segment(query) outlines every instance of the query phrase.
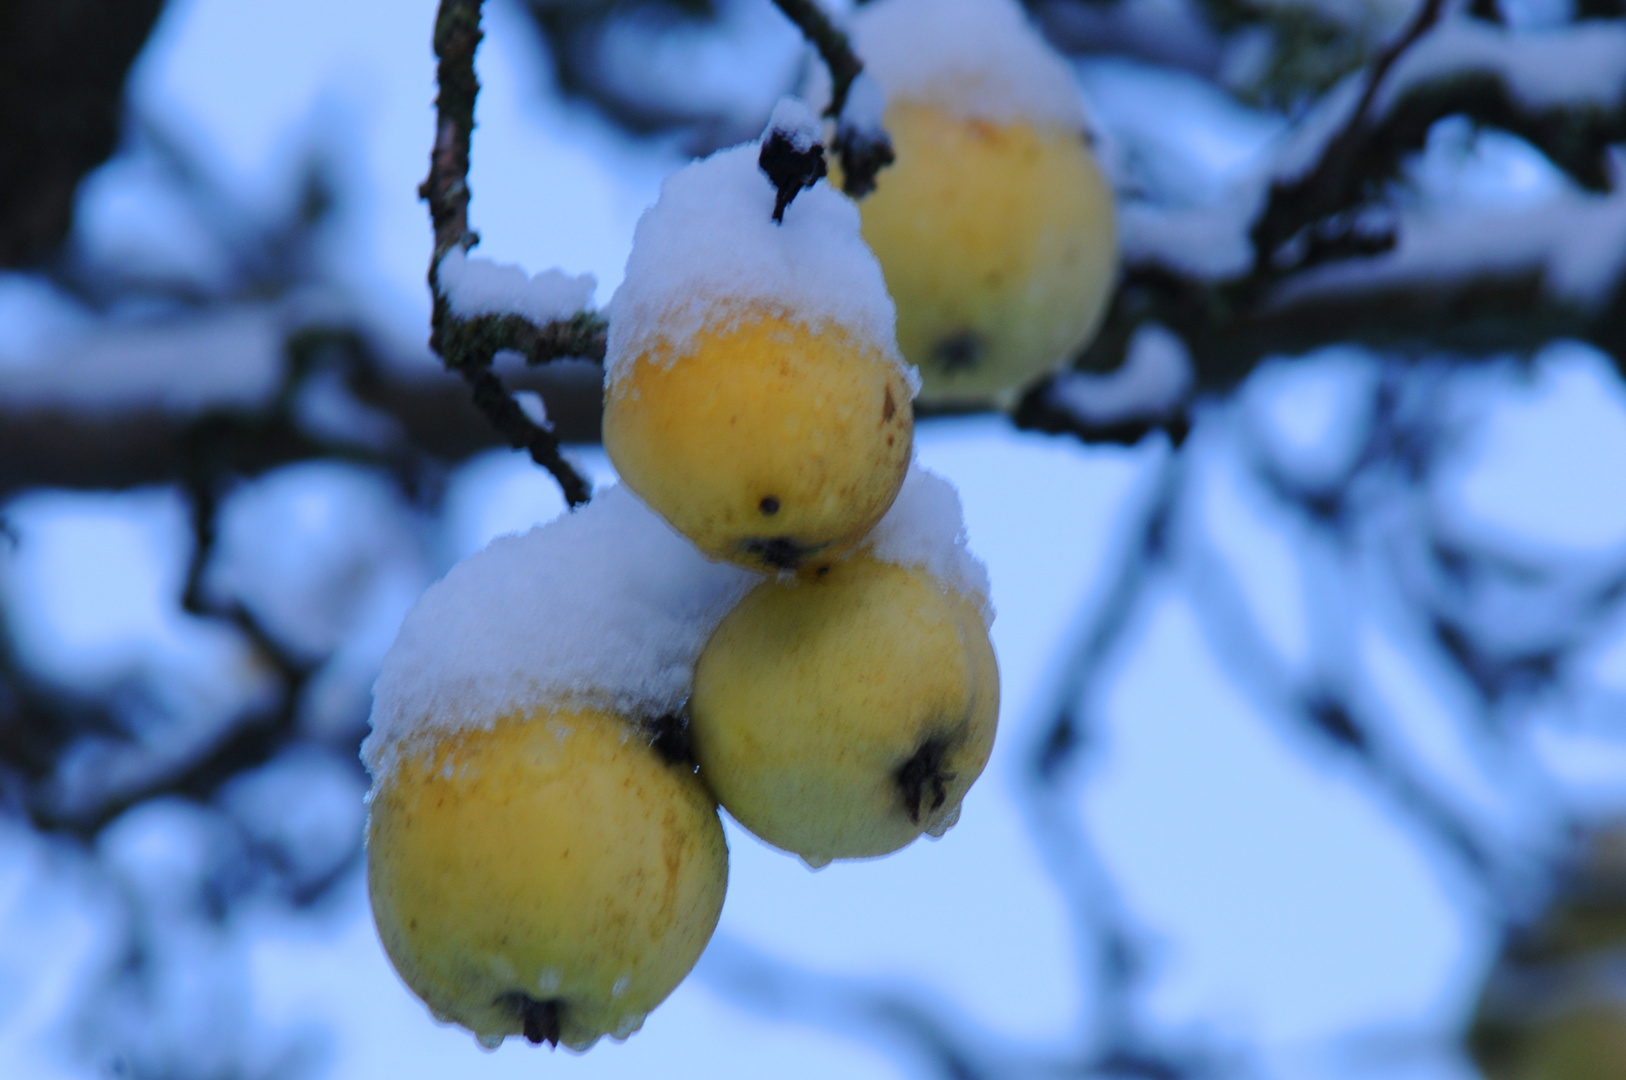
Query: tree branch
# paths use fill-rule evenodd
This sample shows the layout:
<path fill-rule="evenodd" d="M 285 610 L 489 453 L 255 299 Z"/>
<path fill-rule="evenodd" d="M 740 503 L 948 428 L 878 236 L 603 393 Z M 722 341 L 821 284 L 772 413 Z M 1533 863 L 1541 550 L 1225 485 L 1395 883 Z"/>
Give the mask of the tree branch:
<path fill-rule="evenodd" d="M 0 266 L 18 267 L 47 258 L 65 241 L 72 224 L 75 192 L 82 177 L 108 159 L 118 144 L 126 74 L 145 43 L 164 6 L 162 0 L 55 0 L 32 2 L 0 3 Z"/>
<path fill-rule="evenodd" d="M 585 355 L 603 359 L 603 322 L 586 313 L 539 328 L 517 315 L 485 316 L 470 320 L 457 317 L 439 286 L 440 260 L 455 247 L 471 248 L 479 239 L 468 227 L 469 190 L 467 180 L 475 104 L 479 89 L 473 58 L 483 35 L 480 26 L 482 0 L 441 0 L 433 40 L 437 58 L 436 139 L 430 158 L 430 172 L 418 192 L 428 203 L 436 241 L 427 276 L 433 298 L 430 346 L 449 369 L 460 374 L 471 389 L 473 402 L 511 447 L 528 450 L 533 460 L 552 474 L 572 507 L 587 502 L 591 493 L 587 482 L 563 457 L 555 433 L 531 421 L 491 366 L 497 351 L 511 347 L 525 353 L 528 363 L 539 364 L 560 357 Z"/>
<path fill-rule="evenodd" d="M 1363 180 L 1362 157 L 1367 143 L 1368 117 L 1379 87 L 1397 59 L 1440 19 L 1445 0 L 1425 0 L 1410 25 L 1370 66 L 1360 100 L 1341 131 L 1326 146 L 1316 167 L 1295 182 L 1272 184 L 1269 203 L 1255 223 L 1251 233 L 1256 252 L 1256 273 L 1265 271 L 1277 250 L 1307 225 L 1347 207 L 1359 197 Z"/>
<path fill-rule="evenodd" d="M 831 76 L 831 97 L 823 115 L 833 120 L 839 120 L 853 82 L 864 66 L 854 53 L 847 37 L 830 19 L 814 0 L 773 0 L 780 11 L 799 28 L 804 36 L 818 51 Z"/>
<path fill-rule="evenodd" d="M 180 463 L 197 424 L 224 420 L 240 426 L 232 467 L 239 476 L 252 476 L 294 462 L 328 457 L 387 468 L 413 483 L 425 459 L 454 463 L 507 441 L 469 401 L 470 393 L 448 379 L 417 374 L 402 364 L 385 361 L 365 334 L 346 326 L 318 325 L 295 328 L 286 344 L 291 368 L 306 364 L 304 373 L 292 371 L 280 397 L 298 396 L 301 378 L 333 372 L 354 401 L 397 430 L 399 444 L 377 447 L 317 438 L 284 413 L 278 422 L 256 421 L 252 413 L 185 413 L 147 402 L 112 412 L 53 404 L 6 400 L 0 379 L 0 496 L 37 485 L 89 490 L 181 482 Z M 508 376 L 513 387 L 539 393 L 547 400 L 555 435 L 564 441 L 594 443 L 600 436 L 602 373 L 588 364 L 542 366 Z M 498 327 L 491 347 L 527 354 L 548 352 L 549 342 L 530 343 L 535 328 L 526 324 L 511 331 Z M 483 319 L 464 324 L 477 334 Z M 591 339 L 581 349 L 593 356 Z"/>

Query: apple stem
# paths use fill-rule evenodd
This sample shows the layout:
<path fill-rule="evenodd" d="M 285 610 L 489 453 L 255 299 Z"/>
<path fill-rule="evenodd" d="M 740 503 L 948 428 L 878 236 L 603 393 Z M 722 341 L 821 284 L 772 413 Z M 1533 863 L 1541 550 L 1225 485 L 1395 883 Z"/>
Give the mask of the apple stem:
<path fill-rule="evenodd" d="M 745 554 L 779 571 L 795 571 L 822 549 L 817 546 L 803 544 L 788 536 L 752 537 L 740 542 L 739 549 Z"/>
<path fill-rule="evenodd" d="M 776 203 L 772 217 L 775 222 L 782 224 L 785 210 L 802 189 L 810 187 L 828 173 L 822 145 L 816 142 L 804 149 L 798 148 L 794 139 L 781 130 L 773 129 L 765 135 L 759 156 L 759 166 L 776 189 Z"/>

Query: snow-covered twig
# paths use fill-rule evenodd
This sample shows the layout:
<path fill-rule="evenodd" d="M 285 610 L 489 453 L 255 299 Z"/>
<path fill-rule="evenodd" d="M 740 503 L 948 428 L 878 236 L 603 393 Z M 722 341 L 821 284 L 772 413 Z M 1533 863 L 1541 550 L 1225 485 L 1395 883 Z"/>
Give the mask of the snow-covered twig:
<path fill-rule="evenodd" d="M 1394 66 L 1393 75 L 1372 104 L 1377 126 L 1402 135 L 1407 146 L 1419 145 L 1429 126 L 1440 117 L 1461 113 L 1484 125 L 1512 132 L 1534 145 L 1581 186 L 1596 193 L 1612 191 L 1609 147 L 1626 139 L 1626 25 L 1592 22 L 1536 33 L 1519 33 L 1471 19 L 1456 19 L 1441 23 Z"/>
<path fill-rule="evenodd" d="M 478 240 L 468 227 L 470 141 L 479 86 L 473 59 L 482 36 L 480 21 L 483 0 L 441 0 L 433 39 L 437 66 L 436 135 L 429 175 L 418 191 L 429 204 L 436 240 L 427 278 L 434 298 L 430 344 L 446 365 L 469 383 L 474 404 L 512 447 L 525 450 L 554 476 L 571 506 L 586 502 L 590 496 L 589 484 L 562 456 L 556 435 L 532 421 L 492 367 L 497 352 L 508 348 L 523 351 L 531 364 L 566 356 L 602 356 L 603 323 L 587 312 L 538 327 L 519 314 L 484 315 L 468 320 L 456 311 L 441 282 L 442 262 L 456 250 L 465 250 Z"/>
<path fill-rule="evenodd" d="M 1436 121 L 1460 113 L 1480 124 L 1513 132 L 1538 148 L 1583 187 L 1601 193 L 1612 189 L 1610 146 L 1626 137 L 1626 30 L 1614 25 L 1584 25 L 1538 35 L 1516 33 L 1464 17 L 1441 21 L 1440 3 L 1424 5 L 1406 33 L 1370 68 L 1342 126 L 1322 146 L 1314 165 L 1304 171 L 1280 162 L 1266 203 L 1251 227 L 1257 277 L 1281 276 L 1280 256 L 1298 236 L 1310 240 L 1289 270 L 1331 260 L 1311 254 L 1319 240 L 1323 248 L 1341 238 L 1361 239 L 1357 210 L 1397 174 L 1404 156 L 1420 149 Z"/>
<path fill-rule="evenodd" d="M 115 327 L 73 344 L 49 364 L 21 365 L 0 371 L 0 496 L 39 486 L 88 490 L 174 483 L 178 463 L 198 423 L 236 423 L 248 476 L 295 462 L 327 457 L 383 468 L 413 489 L 423 460 L 456 461 L 500 442 L 488 420 L 468 408 L 466 389 L 383 354 L 371 335 L 345 322 L 291 320 L 266 339 L 266 369 L 252 368 L 259 339 L 222 337 L 213 352 L 195 348 L 217 340 L 189 323 L 133 331 Z M 588 364 L 542 366 L 508 380 L 517 388 L 545 395 L 562 441 L 597 440 L 602 374 Z M 465 329 L 527 356 L 554 351 L 553 343 L 532 329 L 495 318 L 472 321 Z M 167 350 L 164 386 L 127 361 L 130 343 Z M 572 348 L 589 357 L 602 353 L 603 331 L 574 330 L 568 325 L 545 329 L 573 335 Z M 251 388 L 201 369 L 232 372 L 246 362 Z M 124 379 L 100 376 L 117 364 L 128 370 Z M 271 422 L 280 401 L 293 411 Z"/>
<path fill-rule="evenodd" d="M 1365 162 L 1371 109 L 1387 75 L 1404 54 L 1442 17 L 1445 0 L 1425 0 L 1406 30 L 1370 65 L 1365 74 L 1361 94 L 1343 127 L 1326 144 L 1316 167 L 1300 178 L 1273 183 L 1268 202 L 1251 229 L 1255 250 L 1255 272 L 1265 272 L 1281 247 L 1308 226 L 1324 219 L 1353 203 L 1366 185 Z"/>

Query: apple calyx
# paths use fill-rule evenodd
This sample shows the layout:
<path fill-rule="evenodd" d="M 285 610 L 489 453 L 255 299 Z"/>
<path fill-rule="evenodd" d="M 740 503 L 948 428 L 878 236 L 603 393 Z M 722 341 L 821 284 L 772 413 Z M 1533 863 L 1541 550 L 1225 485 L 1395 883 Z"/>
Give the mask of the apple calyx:
<path fill-rule="evenodd" d="M 912 822 L 918 826 L 921 822 L 922 805 L 931 797 L 925 811 L 933 814 L 940 809 L 946 800 L 946 785 L 954 780 L 956 774 L 943 768 L 944 760 L 950 749 L 949 741 L 942 736 L 934 735 L 924 740 L 918 749 L 894 774 L 906 809 Z"/>
<path fill-rule="evenodd" d="M 509 1005 L 519 1012 L 522 1024 L 523 1035 L 532 1045 L 539 1045 L 545 1042 L 552 1048 L 556 1048 L 561 1038 L 561 1018 L 563 1006 L 559 999 L 538 1000 L 522 992 L 512 992 L 500 996 L 496 1003 Z"/>

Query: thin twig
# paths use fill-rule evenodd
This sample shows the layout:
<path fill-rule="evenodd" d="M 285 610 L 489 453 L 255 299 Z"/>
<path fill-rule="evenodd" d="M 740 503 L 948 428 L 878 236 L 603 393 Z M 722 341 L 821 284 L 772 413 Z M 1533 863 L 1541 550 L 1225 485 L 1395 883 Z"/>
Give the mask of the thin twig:
<path fill-rule="evenodd" d="M 563 458 L 556 435 L 530 419 L 492 367 L 497 351 L 517 347 L 533 365 L 566 356 L 603 357 L 603 321 L 586 313 L 539 327 L 516 315 L 488 316 L 465 320 L 456 315 L 439 285 L 440 260 L 454 248 L 471 248 L 479 239 L 468 227 L 469 188 L 467 182 L 475 104 L 479 89 L 473 58 L 483 36 L 480 23 L 482 0 L 441 0 L 433 39 L 437 65 L 436 134 L 428 175 L 418 192 L 428 202 L 436 241 L 427 276 L 433 297 L 430 346 L 470 387 L 474 404 L 511 446 L 528 451 L 534 461 L 552 474 L 572 507 L 590 499 L 591 485 Z"/>
<path fill-rule="evenodd" d="M 814 0 L 774 0 L 778 7 L 817 49 L 831 76 L 831 98 L 823 114 L 837 123 L 833 148 L 842 165 L 841 182 L 843 191 L 856 200 L 875 190 L 878 172 L 895 162 L 895 153 L 889 136 L 875 117 L 843 117 L 855 81 L 863 69 L 863 64 L 853 51 L 849 40 Z"/>
<path fill-rule="evenodd" d="M 1369 67 L 1362 95 L 1342 130 L 1328 142 L 1317 165 L 1306 175 L 1292 183 L 1272 185 L 1269 201 L 1251 230 L 1255 251 L 1255 274 L 1264 276 L 1277 250 L 1306 226 L 1346 207 L 1359 180 L 1358 165 L 1363 149 L 1370 110 L 1383 81 L 1398 59 L 1441 18 L 1444 8 L 1444 0 L 1426 0 L 1405 30 Z"/>
<path fill-rule="evenodd" d="M 853 81 L 864 67 L 853 51 L 846 35 L 830 19 L 814 0 L 773 0 L 781 12 L 799 28 L 805 37 L 818 51 L 831 76 L 831 98 L 823 114 L 830 119 L 840 119 Z"/>
<path fill-rule="evenodd" d="M 464 243 L 469 234 L 467 211 L 470 194 L 467 184 L 471 136 L 474 126 L 474 111 L 479 85 L 474 69 L 474 54 L 483 36 L 480 26 L 482 0 L 442 0 L 437 15 L 433 44 L 437 59 L 436 135 L 429 175 L 418 190 L 429 206 L 435 234 L 435 247 L 429 270 L 429 281 L 438 296 L 438 268 L 441 258 L 454 247 Z"/>
<path fill-rule="evenodd" d="M 1063 897 L 1074 932 L 1080 970 L 1091 973 L 1096 991 L 1086 1017 L 1085 1050 L 1092 1062 L 1090 1073 L 1109 1076 L 1178 1077 L 1200 1074 L 1198 1049 L 1150 1032 L 1134 1004 L 1143 978 L 1142 937 L 1132 920 L 1091 835 L 1077 814 L 1077 764 L 1098 736 L 1089 723 L 1090 700 L 1105 664 L 1122 644 L 1150 586 L 1163 568 L 1169 523 L 1183 496 L 1186 468 L 1183 452 L 1173 447 L 1164 449 L 1121 546 L 1101 576 L 1107 592 L 1073 637 L 1053 684 L 1043 693 L 1040 717 L 1048 724 L 1027 747 L 1028 775 L 1021 791 L 1026 820 L 1047 873 Z"/>

